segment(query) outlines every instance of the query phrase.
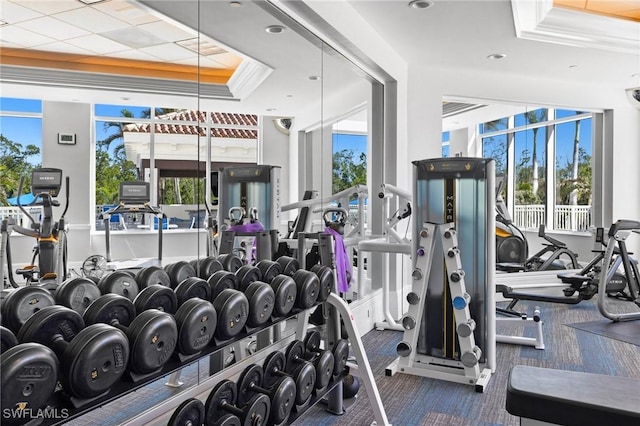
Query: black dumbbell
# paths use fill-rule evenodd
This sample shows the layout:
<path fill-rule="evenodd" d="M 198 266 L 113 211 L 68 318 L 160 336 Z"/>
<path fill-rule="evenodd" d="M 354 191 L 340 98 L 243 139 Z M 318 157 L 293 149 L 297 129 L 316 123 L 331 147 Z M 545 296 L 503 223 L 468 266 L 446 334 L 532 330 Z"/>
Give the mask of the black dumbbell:
<path fill-rule="evenodd" d="M 218 256 L 217 260 L 222 264 L 225 270 L 234 273 L 242 266 L 245 264 L 242 259 L 236 255 L 231 253 L 221 254 L 223 255 Z"/>
<path fill-rule="evenodd" d="M 69 279 L 60 284 L 56 289 L 54 294 L 57 304 L 70 308 L 82 315 L 85 310 L 91 303 L 102 295 L 101 290 L 95 282 L 87 278 L 78 277 Z M 130 275 L 128 279 L 133 280 Z"/>
<path fill-rule="evenodd" d="M 253 282 L 262 280 L 262 275 L 261 271 L 257 267 L 249 265 L 242 265 L 235 273 L 238 283 L 238 290 L 245 291 L 248 286 Z"/>
<path fill-rule="evenodd" d="M 275 296 L 273 289 L 270 285 L 260 281 L 255 281 L 249 284 L 244 293 L 248 301 L 249 307 L 247 322 L 247 327 L 257 327 L 269 321 L 274 310 Z"/>
<path fill-rule="evenodd" d="M 335 376 L 343 373 L 345 369 L 349 354 L 349 345 L 347 340 L 343 339 L 339 339 L 334 345 L 331 351 L 334 361 L 333 375 Z M 324 351 L 320 349 L 321 339 L 320 333 L 316 330 L 312 330 L 307 333 L 304 342 L 304 347 L 307 354 L 307 358 L 316 354 L 322 354 Z"/>
<path fill-rule="evenodd" d="M 280 256 L 276 261 L 280 266 L 282 271 L 281 273 L 286 275 L 293 276 L 296 271 L 300 269 L 300 266 L 298 260 L 292 257 L 286 256 Z"/>
<path fill-rule="evenodd" d="M 273 261 L 265 259 L 257 262 L 255 266 L 259 269 L 262 275 L 262 281 L 269 283 L 271 283 L 271 280 L 278 275 L 282 274 L 282 266 L 277 261 Z"/>
<path fill-rule="evenodd" d="M 136 277 L 131 275 L 128 271 L 120 270 L 116 270 L 107 275 L 105 275 L 99 280 L 97 285 L 100 290 L 101 294 L 115 293 L 126 297 L 133 301 L 140 290 Z"/>
<path fill-rule="evenodd" d="M 249 302 L 244 293 L 234 289 L 225 289 L 213 300 L 213 304 L 218 316 L 215 336 L 219 339 L 224 340 L 228 340 L 236 336 L 243 331 L 248 319 L 249 313 Z"/>
<path fill-rule="evenodd" d="M 297 297 L 297 285 L 291 276 L 280 274 L 271 279 L 270 284 L 275 294 L 274 315 L 276 317 L 283 317 L 289 314 L 294 307 Z"/>
<path fill-rule="evenodd" d="M 182 281 L 174 290 L 179 305 L 181 305 L 187 300 L 193 298 L 199 298 L 205 300 L 211 300 L 211 288 L 207 281 L 198 277 L 189 277 Z"/>
<path fill-rule="evenodd" d="M 182 402 L 174 411 L 167 425 L 168 426 L 202 426 L 205 422 L 205 408 L 203 402 L 196 398 L 189 398 Z"/>
<path fill-rule="evenodd" d="M 206 280 L 212 275 L 216 272 L 224 269 L 222 263 L 217 259 L 213 257 L 205 257 L 203 258 L 195 259 L 189 262 L 196 272 L 198 277 Z"/>
<path fill-rule="evenodd" d="M 133 302 L 135 307 L 135 312 L 139 313 L 151 309 L 155 309 L 174 315 L 178 308 L 178 299 L 176 293 L 172 288 L 159 285 L 152 285 L 144 289 L 143 288 Z"/>
<path fill-rule="evenodd" d="M 133 303 L 128 299 L 122 296 L 114 294 L 108 294 L 101 297 L 91 304 L 84 314 L 84 321 L 89 324 L 105 323 L 122 330 L 125 334 L 131 349 L 129 364 L 129 371 L 138 374 L 147 374 L 155 371 L 162 367 L 170 358 L 174 351 L 178 337 L 178 331 L 176 321 L 170 314 L 154 309 L 149 309 L 137 315 Z"/>
<path fill-rule="evenodd" d="M 317 389 L 323 389 L 328 385 L 333 376 L 334 366 L 334 357 L 331 351 L 323 351 L 315 356 L 311 357 L 307 357 L 307 352 L 304 343 L 298 340 L 295 340 L 288 345 L 285 354 L 287 371 L 292 371 L 300 365 L 306 362 L 310 362 L 314 367 L 316 371 L 316 380 L 315 385 Z"/>
<path fill-rule="evenodd" d="M 281 377 L 289 376 L 293 379 L 296 385 L 296 392 L 295 405 L 303 405 L 310 398 L 315 387 L 316 379 L 316 369 L 308 362 L 300 364 L 296 369 L 291 372 L 286 372 L 286 359 L 284 354 L 278 350 L 268 355 L 265 360 L 263 367 L 264 374 L 263 381 L 263 387 L 268 388 L 273 387 Z"/>
<path fill-rule="evenodd" d="M 264 375 L 262 367 L 256 364 L 252 364 L 245 368 L 238 379 L 237 386 L 238 393 L 237 402 L 237 406 L 244 406 L 257 393 L 263 394 L 268 396 L 271 402 L 270 423 L 278 425 L 284 422 L 288 417 L 294 405 L 296 393 L 296 388 L 294 380 L 290 377 L 286 376 L 282 377 L 270 388 L 263 387 L 263 377 Z"/>
<path fill-rule="evenodd" d="M 171 288 L 174 288 L 185 279 L 187 278 L 196 276 L 196 272 L 192 265 L 185 261 L 178 261 L 178 262 L 171 264 L 165 266 L 164 268 L 170 279 L 170 284 Z"/>
<path fill-rule="evenodd" d="M 2 323 L 14 333 L 17 333 L 29 317 L 45 307 L 52 306 L 56 304 L 54 297 L 48 290 L 38 286 L 26 286 L 17 289 L 10 292 L 4 300 L 1 307 Z"/>
<path fill-rule="evenodd" d="M 308 309 L 312 307 L 316 304 L 319 292 L 320 283 L 318 277 L 315 273 L 301 269 L 298 269 L 293 275 L 292 277 L 296 284 L 297 288 L 297 294 L 295 306 L 301 309 Z"/>
<path fill-rule="evenodd" d="M 141 290 L 152 285 L 160 285 L 170 287 L 171 283 L 171 279 L 164 269 L 158 266 L 152 265 L 141 269 L 136 273 L 135 278 L 136 282 L 138 285 L 139 290 Z"/>
<path fill-rule="evenodd" d="M 17 345 L 18 341 L 14 333 L 9 329 L 0 325 L 0 354 L 5 352 L 12 347 Z"/>
<path fill-rule="evenodd" d="M 23 343 L 12 347 L 2 354 L 0 358 L 0 385 L 1 393 L 0 406 L 3 407 L 2 424 L 22 424 L 26 421 L 24 417 L 14 417 L 4 414 L 4 410 L 14 409 L 18 407 L 22 410 L 31 410 L 35 412 L 45 406 L 55 390 L 58 383 L 59 369 L 59 362 L 57 357 L 51 349 L 39 343 Z"/>
<path fill-rule="evenodd" d="M 223 419 L 226 414 L 232 414 L 238 417 L 240 424 L 244 426 L 261 425 L 266 424 L 270 414 L 271 404 L 268 396 L 261 394 L 256 394 L 242 407 L 236 407 L 238 393 L 236 383 L 225 379 L 216 385 L 208 397 L 205 405 L 207 424 L 216 424 Z"/>
<path fill-rule="evenodd" d="M 314 273 L 318 276 L 319 280 L 319 290 L 317 300 L 318 303 L 326 301 L 329 295 L 335 287 L 335 277 L 334 272 L 330 267 L 318 264 L 311 266 L 310 271 Z"/>
<path fill-rule="evenodd" d="M 43 308 L 28 319 L 20 330 L 17 336 L 19 341 L 40 343 L 51 348 L 57 354 L 61 367 L 61 379 L 64 389 L 69 395 L 81 398 L 92 398 L 105 392 L 115 383 L 120 380 L 126 369 L 130 346 L 126 335 L 116 328 L 105 324 L 94 324 L 86 327 L 82 317 L 75 311 L 63 306 L 56 305 Z"/>
<path fill-rule="evenodd" d="M 223 290 L 228 289 L 238 289 L 238 283 L 236 275 L 232 272 L 222 270 L 216 272 L 209 277 L 207 281 L 211 289 L 211 299 L 209 300 L 214 300 Z"/>

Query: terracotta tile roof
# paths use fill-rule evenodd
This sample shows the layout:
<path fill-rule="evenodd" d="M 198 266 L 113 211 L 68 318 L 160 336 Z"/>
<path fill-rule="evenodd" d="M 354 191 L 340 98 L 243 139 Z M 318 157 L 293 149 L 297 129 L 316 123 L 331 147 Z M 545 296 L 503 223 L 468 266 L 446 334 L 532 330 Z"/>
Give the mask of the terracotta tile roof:
<path fill-rule="evenodd" d="M 206 112 L 191 110 L 183 110 L 169 113 L 157 117 L 160 121 L 155 123 L 155 133 L 170 134 L 193 135 L 205 136 L 205 128 L 190 124 L 162 123 L 161 120 L 174 121 L 205 122 Z M 212 123 L 219 125 L 250 126 L 257 127 L 258 123 L 257 115 L 245 114 L 212 112 L 210 113 Z M 251 139 L 258 139 L 258 129 L 242 129 L 232 128 L 216 127 L 211 129 L 211 136 L 218 138 Z M 150 133 L 150 123 L 133 123 L 125 126 L 124 131 L 135 133 Z"/>

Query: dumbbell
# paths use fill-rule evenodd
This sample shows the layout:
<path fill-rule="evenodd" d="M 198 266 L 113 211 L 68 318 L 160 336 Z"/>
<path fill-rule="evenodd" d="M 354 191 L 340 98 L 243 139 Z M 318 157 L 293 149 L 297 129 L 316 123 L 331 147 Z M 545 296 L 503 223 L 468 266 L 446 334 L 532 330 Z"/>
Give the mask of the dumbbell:
<path fill-rule="evenodd" d="M 217 259 L 213 257 L 203 257 L 205 258 L 194 259 L 189 262 L 196 272 L 196 276 L 206 280 L 217 271 L 224 270 L 222 263 Z"/>
<path fill-rule="evenodd" d="M 248 310 L 247 325 L 249 327 L 257 327 L 269 321 L 273 312 L 275 303 L 275 295 L 274 291 L 270 285 L 260 281 L 254 281 L 246 287 L 244 294 L 248 300 L 249 312 Z"/>
<path fill-rule="evenodd" d="M 281 274 L 282 274 L 282 266 L 277 261 L 273 261 L 265 259 L 257 262 L 255 266 L 259 269 L 262 275 L 262 281 L 269 283 L 271 283 L 272 279 Z"/>
<path fill-rule="evenodd" d="M 329 267 L 324 265 L 316 264 L 311 267 L 310 271 L 314 273 L 318 276 L 319 280 L 319 290 L 317 300 L 318 303 L 325 302 L 332 291 L 335 287 L 335 276 L 332 269 Z"/>
<path fill-rule="evenodd" d="M 266 424 L 270 415 L 271 403 L 268 396 L 261 394 L 256 394 L 243 407 L 237 407 L 236 404 L 238 393 L 236 383 L 226 379 L 216 385 L 206 400 L 205 406 L 207 425 L 218 425 L 224 422 L 234 421 L 233 417 L 225 417 L 229 414 L 236 416 L 240 420 L 239 424 L 245 426 L 257 426 Z M 235 424 L 233 423 L 224 423 L 227 424 Z"/>
<path fill-rule="evenodd" d="M 198 277 L 189 277 L 182 281 L 174 290 L 179 305 L 181 305 L 187 300 L 193 298 L 199 298 L 205 300 L 211 300 L 211 288 L 207 281 Z"/>
<path fill-rule="evenodd" d="M 302 363 L 294 370 L 291 372 L 286 371 L 286 359 L 284 354 L 278 350 L 268 355 L 265 360 L 263 367 L 264 374 L 263 381 L 263 387 L 268 388 L 273 387 L 281 377 L 289 376 L 293 379 L 296 385 L 296 392 L 295 405 L 303 405 L 310 398 L 314 389 L 316 381 L 316 369 L 308 362 Z"/>
<path fill-rule="evenodd" d="M 101 294 L 115 293 L 126 297 L 133 301 L 141 288 L 136 279 L 136 275 L 132 276 L 128 271 L 120 270 L 116 270 L 107 275 L 105 275 L 99 280 L 97 285 L 100 290 Z"/>
<path fill-rule="evenodd" d="M 196 398 L 189 398 L 182 402 L 174 411 L 169 421 L 167 426 L 201 426 L 204 424 L 206 419 L 205 414 L 205 408 L 203 402 Z"/>
<path fill-rule="evenodd" d="M 118 329 L 106 324 L 95 324 L 87 326 L 78 312 L 63 306 L 55 305 L 46 307 L 32 315 L 25 323 L 17 335 L 18 341 L 39 343 L 52 348 L 60 361 L 62 386 L 69 395 L 80 398 L 92 398 L 105 392 L 122 377 L 127 367 L 130 345 L 126 335 Z"/>
<path fill-rule="evenodd" d="M 296 271 L 300 269 L 300 266 L 298 260 L 292 257 L 286 256 L 280 256 L 276 261 L 280 266 L 282 271 L 281 273 L 286 275 L 293 276 Z"/>
<path fill-rule="evenodd" d="M 296 393 L 296 386 L 294 381 L 291 377 L 285 376 L 278 379 L 272 388 L 263 388 L 263 381 L 264 373 L 262 367 L 256 364 L 252 364 L 245 368 L 238 379 L 237 386 L 238 393 L 237 398 L 237 406 L 243 406 L 248 403 L 253 396 L 257 393 L 266 395 L 270 400 L 271 404 L 270 417 L 270 423 L 278 425 L 284 422 L 288 417 L 294 405 Z"/>
<path fill-rule="evenodd" d="M 54 293 L 54 297 L 58 305 L 65 306 L 77 312 L 81 315 L 90 304 L 102 295 L 101 290 L 95 282 L 87 278 L 78 277 L 69 279 L 60 284 L 56 289 Z M 134 280 L 128 274 L 129 280 Z"/>
<path fill-rule="evenodd" d="M 331 351 L 323 351 L 316 356 L 308 358 L 306 352 L 304 343 L 298 340 L 295 340 L 288 345 L 285 353 L 286 363 L 286 371 L 292 371 L 304 363 L 310 363 L 314 366 L 316 373 L 316 380 L 315 385 L 317 389 L 324 389 L 328 384 L 333 376 L 334 366 L 334 357 Z"/>
<path fill-rule="evenodd" d="M 339 339 L 334 345 L 331 351 L 334 361 L 334 365 L 332 375 L 335 376 L 341 374 L 346 367 L 347 360 L 349 355 L 349 345 L 347 340 L 343 339 Z M 308 359 L 315 356 L 320 355 L 326 351 L 321 349 L 320 350 L 321 338 L 320 332 L 316 330 L 310 330 L 305 337 L 304 342 L 304 347 L 306 351 L 305 357 Z"/>
<path fill-rule="evenodd" d="M 172 286 L 171 285 L 171 280 L 169 276 L 166 271 L 162 268 L 158 266 L 152 265 L 141 269 L 136 273 L 135 278 L 137 285 L 138 283 L 139 290 L 141 290 L 152 285 L 160 285 L 168 287 Z"/>
<path fill-rule="evenodd" d="M 235 273 L 224 270 L 216 272 L 209 277 L 207 281 L 211 289 L 211 300 L 214 300 L 223 290 L 228 288 L 233 289 L 238 289 L 238 282 Z"/>
<path fill-rule="evenodd" d="M 235 273 L 240 267 L 244 265 L 244 263 L 242 259 L 236 255 L 232 253 L 223 254 L 218 256 L 217 260 L 223 265 L 224 270 Z"/>
<path fill-rule="evenodd" d="M 51 349 L 39 343 L 21 343 L 10 348 L 0 356 L 0 387 L 1 391 L 0 406 L 4 409 L 16 409 L 36 411 L 45 406 L 55 390 L 58 383 L 59 367 L 59 362 L 57 357 Z M 25 421 L 24 417 L 14 417 L 10 415 L 5 415 L 3 409 L 2 424 L 23 424 Z"/>
<path fill-rule="evenodd" d="M 187 278 L 196 276 L 196 272 L 192 265 L 185 261 L 178 261 L 178 262 L 171 264 L 166 265 L 164 268 L 170 279 L 170 287 L 174 288 L 182 281 Z"/>
<path fill-rule="evenodd" d="M 9 329 L 0 325 L 0 354 L 5 352 L 12 347 L 17 345 L 18 341 L 14 333 Z"/>
<path fill-rule="evenodd" d="M 295 305 L 297 297 L 297 285 L 293 278 L 287 275 L 279 274 L 271 279 L 269 284 L 272 288 L 275 295 L 274 316 L 279 317 L 283 317 L 289 314 Z"/>
<path fill-rule="evenodd" d="M 138 374 L 147 374 L 155 371 L 162 367 L 170 358 L 175 349 L 178 338 L 178 331 L 176 321 L 170 314 L 154 309 L 149 309 L 137 315 L 132 302 L 128 299 L 116 294 L 108 294 L 101 297 L 91 304 L 84 314 L 84 321 L 89 324 L 105 323 L 124 331 L 131 349 L 129 363 L 129 371 Z"/>
<path fill-rule="evenodd" d="M 5 299 L 1 307 L 2 323 L 14 333 L 17 333 L 30 316 L 47 306 L 51 306 L 57 304 L 51 292 L 39 286 L 24 286 L 16 289 L 10 292 Z"/>
<path fill-rule="evenodd" d="M 237 278 L 239 291 L 245 291 L 248 286 L 253 282 L 262 280 L 262 274 L 259 268 L 249 265 L 242 265 L 235 273 Z"/>
<path fill-rule="evenodd" d="M 320 283 L 318 277 L 315 273 L 301 269 L 295 271 L 292 277 L 296 284 L 297 290 L 297 295 L 295 305 L 296 306 L 301 309 L 308 309 L 312 307 L 316 304 L 319 292 Z"/>

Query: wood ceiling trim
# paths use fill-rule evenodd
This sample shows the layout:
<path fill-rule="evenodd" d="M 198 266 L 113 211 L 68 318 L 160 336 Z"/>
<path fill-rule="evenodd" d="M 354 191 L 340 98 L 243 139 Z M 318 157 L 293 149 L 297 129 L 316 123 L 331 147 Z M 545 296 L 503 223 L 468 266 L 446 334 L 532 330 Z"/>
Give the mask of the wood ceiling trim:
<path fill-rule="evenodd" d="M 235 69 L 209 68 L 199 68 L 195 66 L 147 61 L 142 61 L 108 57 L 92 56 L 11 48 L 0 48 L 0 56 L 3 64 L 9 65 L 66 70 L 86 72 L 166 79 L 189 81 L 197 81 L 214 84 L 227 84 Z"/>
<path fill-rule="evenodd" d="M 561 8 L 574 10 L 621 19 L 630 20 L 636 22 L 640 22 L 640 0 L 633 1 L 597 0 L 554 0 L 554 6 Z"/>

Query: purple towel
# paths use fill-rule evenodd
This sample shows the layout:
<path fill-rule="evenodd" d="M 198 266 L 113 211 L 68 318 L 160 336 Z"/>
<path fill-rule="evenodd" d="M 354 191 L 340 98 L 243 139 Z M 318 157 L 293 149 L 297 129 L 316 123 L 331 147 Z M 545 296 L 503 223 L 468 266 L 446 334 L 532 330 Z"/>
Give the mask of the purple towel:
<path fill-rule="evenodd" d="M 336 273 L 338 289 L 339 292 L 344 293 L 348 292 L 350 284 L 351 273 L 349 260 L 344 242 L 341 234 L 334 230 L 328 227 L 324 229 L 324 233 L 333 235 L 335 243 L 334 246 L 334 251 L 336 262 Z"/>
<path fill-rule="evenodd" d="M 264 231 L 264 227 L 260 222 L 250 223 L 246 224 L 229 226 L 228 230 L 236 232 L 259 232 Z M 249 264 L 253 264 L 255 262 L 256 258 L 257 251 L 256 246 L 256 241 L 254 237 L 253 241 L 250 255 L 248 259 Z"/>

